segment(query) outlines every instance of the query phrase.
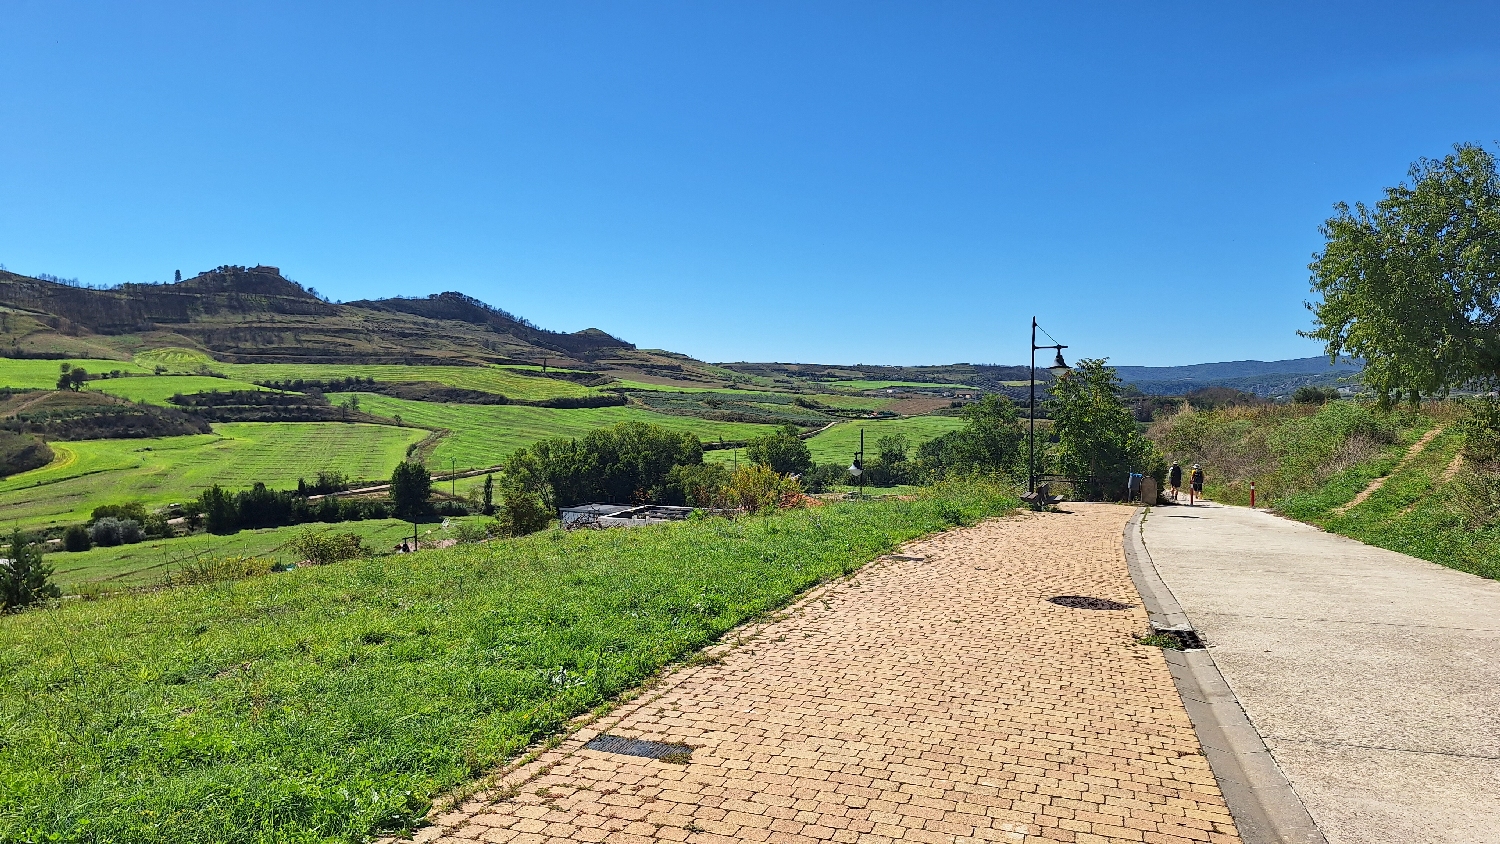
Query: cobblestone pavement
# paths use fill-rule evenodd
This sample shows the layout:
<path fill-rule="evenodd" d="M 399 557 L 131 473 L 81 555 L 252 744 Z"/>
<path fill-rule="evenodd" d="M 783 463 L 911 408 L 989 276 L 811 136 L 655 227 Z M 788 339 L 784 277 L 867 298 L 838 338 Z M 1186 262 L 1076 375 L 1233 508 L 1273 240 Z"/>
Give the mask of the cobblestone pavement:
<path fill-rule="evenodd" d="M 1120 541 L 1128 507 L 1071 504 L 1067 514 L 1023 514 L 917 541 L 849 578 L 814 593 L 777 618 L 744 630 L 708 661 L 683 670 L 503 779 L 502 787 L 474 797 L 417 834 L 418 841 L 559 842 L 901 841 L 1238 842 L 1235 830 L 1159 650 L 1134 643 L 1148 622 L 1128 575 Z M 587 750 L 584 742 L 599 734 L 692 745 L 686 764 Z M 1131 605 L 1123 610 L 1070 609 L 1045 600 L 1058 594 L 1097 597 Z"/>

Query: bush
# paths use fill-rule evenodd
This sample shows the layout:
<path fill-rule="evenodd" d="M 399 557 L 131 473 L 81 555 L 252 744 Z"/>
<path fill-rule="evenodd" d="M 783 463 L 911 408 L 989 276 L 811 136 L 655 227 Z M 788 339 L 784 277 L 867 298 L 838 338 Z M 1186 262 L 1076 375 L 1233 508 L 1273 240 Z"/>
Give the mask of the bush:
<path fill-rule="evenodd" d="M 1462 404 L 1462 413 L 1457 428 L 1464 437 L 1462 452 L 1466 460 L 1481 467 L 1500 467 L 1500 402 L 1491 397 L 1464 400 Z"/>
<path fill-rule="evenodd" d="M 141 523 L 133 519 L 118 519 L 111 517 L 97 519 L 90 530 L 90 538 L 94 545 L 106 547 L 137 543 L 145 539 Z"/>
<path fill-rule="evenodd" d="M 92 548 L 92 541 L 88 527 L 81 525 L 72 525 L 64 532 L 64 549 L 69 552 L 78 552 L 87 551 Z"/>
<path fill-rule="evenodd" d="M 291 549 L 303 560 L 316 565 L 326 565 L 346 560 L 362 558 L 369 555 L 370 551 L 364 544 L 360 536 L 351 532 L 335 532 L 307 529 L 299 533 L 290 544 Z"/>
<path fill-rule="evenodd" d="M 731 475 L 725 492 L 728 505 L 753 513 L 766 512 L 780 508 L 796 506 L 802 502 L 802 490 L 796 479 L 785 477 L 766 465 L 752 463 L 740 467 Z"/>
<path fill-rule="evenodd" d="M 143 523 L 147 520 L 147 515 L 144 505 L 139 502 L 131 502 L 126 504 L 116 505 L 105 505 L 97 507 L 91 513 L 92 520 L 96 521 L 103 518 L 130 519 Z"/>
<path fill-rule="evenodd" d="M 471 544 L 483 541 L 489 538 L 490 531 L 487 526 L 476 521 L 459 522 L 454 526 L 455 538 L 459 544 Z"/>
<path fill-rule="evenodd" d="M 239 556 L 204 556 L 185 563 L 175 572 L 171 572 L 168 579 L 170 585 L 194 585 L 238 580 L 263 575 L 272 571 L 274 567 L 270 561 L 258 558 Z"/>
<path fill-rule="evenodd" d="M 592 502 L 629 502 L 662 500 L 668 493 L 669 478 L 674 466 L 702 464 L 702 444 L 693 434 L 673 432 L 647 423 L 628 422 L 594 430 L 580 440 L 557 438 L 544 440 L 516 452 L 507 465 L 507 485 L 515 490 L 540 497 L 550 509 Z"/>
<path fill-rule="evenodd" d="M 52 568 L 44 563 L 41 551 L 18 530 L 13 530 L 6 558 L 8 562 L 0 564 L 0 611 L 11 612 L 51 599 L 60 597 L 60 589 L 51 582 Z"/>
<path fill-rule="evenodd" d="M 823 493 L 834 487 L 848 484 L 852 482 L 847 467 L 840 463 L 820 464 L 801 476 L 800 481 L 804 491 L 811 493 Z"/>
<path fill-rule="evenodd" d="M 544 502 L 539 495 L 522 491 L 508 491 L 503 499 L 494 524 L 497 532 L 500 536 L 513 537 L 528 535 L 545 529 L 555 517 L 553 509 Z"/>
<path fill-rule="evenodd" d="M 714 507 L 723 497 L 723 492 L 729 481 L 729 470 L 720 463 L 703 463 L 694 465 L 679 465 L 672 468 L 667 480 L 667 502 L 698 507 Z"/>
<path fill-rule="evenodd" d="M 1292 397 L 1293 403 L 1304 404 L 1322 404 L 1339 399 L 1340 395 L 1338 388 L 1307 385 L 1298 388 L 1294 392 Z"/>

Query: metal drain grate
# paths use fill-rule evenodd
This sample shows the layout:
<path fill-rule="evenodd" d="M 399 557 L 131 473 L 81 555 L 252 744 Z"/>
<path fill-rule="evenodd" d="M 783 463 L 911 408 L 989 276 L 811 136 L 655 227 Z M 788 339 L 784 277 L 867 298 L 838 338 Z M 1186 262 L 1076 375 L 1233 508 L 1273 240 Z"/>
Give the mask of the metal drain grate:
<path fill-rule="evenodd" d="M 1132 605 L 1120 603 L 1115 601 L 1100 598 L 1083 596 L 1066 595 L 1049 598 L 1048 601 L 1056 605 L 1076 609 L 1099 610 L 1118 610 L 1129 609 Z"/>
<path fill-rule="evenodd" d="M 685 744 L 655 742 L 601 734 L 591 739 L 584 745 L 585 749 L 673 762 L 685 763 L 692 752 L 692 747 Z"/>

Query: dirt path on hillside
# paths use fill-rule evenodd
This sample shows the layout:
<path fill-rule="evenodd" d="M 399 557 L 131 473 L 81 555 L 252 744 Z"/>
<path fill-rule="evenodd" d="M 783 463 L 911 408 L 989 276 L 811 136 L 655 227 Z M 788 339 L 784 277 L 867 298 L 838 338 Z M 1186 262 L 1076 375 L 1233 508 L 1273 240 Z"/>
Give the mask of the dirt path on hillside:
<path fill-rule="evenodd" d="M 1398 463 L 1389 473 L 1372 481 L 1350 501 L 1333 509 L 1334 514 L 1341 515 L 1360 505 L 1381 488 L 1391 475 L 1396 474 L 1425 449 L 1428 444 L 1445 430 L 1444 426 L 1437 426 L 1427 432 L 1409 448 Z"/>
<path fill-rule="evenodd" d="M 697 666 L 687 668 L 504 777 L 495 788 L 442 815 L 415 837 L 420 841 L 557 842 L 905 841 L 1234 842 L 1240 841 L 1160 651 L 1134 642 L 1149 623 L 1124 561 L 1120 532 L 1133 511 L 1126 507 L 1069 503 L 1070 513 L 1022 514 L 920 540 L 819 591 L 764 624 L 741 629 Z M 690 747 L 687 758 L 645 759 L 600 736 Z M 1116 600 L 1123 609 L 1066 608 L 1047 599 L 1067 595 Z"/>

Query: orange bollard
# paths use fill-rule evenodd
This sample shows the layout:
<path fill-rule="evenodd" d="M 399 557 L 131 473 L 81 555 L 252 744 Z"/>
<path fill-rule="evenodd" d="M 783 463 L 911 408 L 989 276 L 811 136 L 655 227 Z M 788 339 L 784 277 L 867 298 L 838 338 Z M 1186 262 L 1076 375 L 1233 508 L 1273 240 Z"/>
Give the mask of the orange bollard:
<path fill-rule="evenodd" d="M 1250 508 L 1254 509 L 1256 506 L 1256 492 L 1255 483 L 1253 480 L 1250 484 Z"/>

